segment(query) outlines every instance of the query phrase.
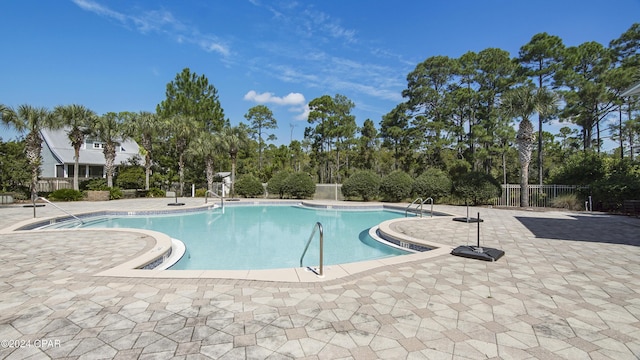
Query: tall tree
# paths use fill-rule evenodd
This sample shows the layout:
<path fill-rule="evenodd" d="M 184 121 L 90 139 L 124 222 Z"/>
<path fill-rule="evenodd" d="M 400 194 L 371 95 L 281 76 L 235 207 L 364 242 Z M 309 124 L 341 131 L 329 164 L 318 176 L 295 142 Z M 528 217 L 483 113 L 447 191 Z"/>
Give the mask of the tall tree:
<path fill-rule="evenodd" d="M 139 140 L 144 150 L 145 162 L 145 189 L 149 191 L 150 183 L 150 178 L 153 155 L 153 140 L 161 131 L 162 123 L 156 114 L 150 112 L 142 111 L 138 113 L 130 113 L 125 119 L 125 126 L 129 137 L 134 137 Z"/>
<path fill-rule="evenodd" d="M 103 152 L 105 159 L 105 170 L 107 178 L 107 187 L 113 187 L 113 177 L 115 170 L 116 149 L 122 141 L 126 139 L 126 132 L 123 124 L 124 124 L 125 113 L 109 112 L 96 118 L 92 126 L 92 135 L 104 143 Z"/>
<path fill-rule="evenodd" d="M 501 105 L 504 112 L 510 117 L 520 118 L 519 126 L 516 139 L 518 145 L 519 159 L 521 167 L 520 178 L 520 207 L 529 207 L 528 187 L 529 167 L 531 159 L 534 137 L 533 126 L 529 119 L 535 110 L 535 93 L 531 86 L 521 86 L 508 92 L 503 96 Z"/>
<path fill-rule="evenodd" d="M 626 67 L 633 67 L 637 68 L 640 64 L 640 23 L 635 23 L 618 38 L 611 41 L 609 46 L 612 50 L 620 63 Z"/>
<path fill-rule="evenodd" d="M 212 132 L 218 131 L 224 126 L 224 113 L 220 104 L 217 90 L 213 85 L 209 84 L 208 79 L 203 75 L 199 76 L 195 73 L 192 73 L 189 68 L 184 68 L 182 72 L 177 74 L 175 79 L 166 85 L 166 99 L 161 102 L 157 107 L 156 111 L 162 118 L 171 118 L 177 116 L 193 118 L 199 127 L 207 131 Z"/>
<path fill-rule="evenodd" d="M 237 162 L 237 156 L 241 147 L 247 143 L 247 135 L 245 130 L 241 127 L 234 127 L 228 126 L 223 128 L 221 132 L 218 134 L 219 138 L 218 140 L 224 150 L 228 153 L 232 163 L 231 180 L 231 196 L 235 198 L 235 178 Z"/>
<path fill-rule="evenodd" d="M 409 127 L 410 116 L 407 112 L 407 103 L 401 103 L 392 110 L 388 114 L 384 115 L 380 124 L 380 135 L 383 140 L 383 146 L 392 150 L 394 158 L 394 170 L 398 170 L 402 159 L 405 159 L 404 163 L 403 170 L 408 171 L 409 169 L 408 162 L 405 157 L 410 156 L 411 141 L 413 136 L 413 132 Z"/>
<path fill-rule="evenodd" d="M 219 139 L 214 135 L 208 132 L 201 132 L 189 145 L 186 153 L 203 159 L 205 164 L 205 171 L 207 183 L 207 188 L 209 191 L 213 191 L 214 172 L 214 161 L 221 149 L 221 145 L 218 143 Z"/>
<path fill-rule="evenodd" d="M 520 48 L 518 61 L 524 71 L 525 75 L 535 80 L 539 90 L 553 85 L 553 78 L 561 63 L 562 54 L 565 47 L 560 37 L 543 32 L 533 36 L 530 42 Z M 543 138 L 542 134 L 543 130 L 543 123 L 550 121 L 543 114 L 539 114 L 538 119 L 538 176 L 539 184 L 543 185 Z"/>
<path fill-rule="evenodd" d="M 258 141 L 259 160 L 258 169 L 262 171 L 262 150 L 264 147 L 263 134 L 264 130 L 273 129 L 277 129 L 277 121 L 274 117 L 272 112 L 266 105 L 258 105 L 249 109 L 247 113 L 243 116 L 249 121 L 250 134 Z M 274 134 L 268 134 L 267 140 L 272 141 L 277 139 Z"/>
<path fill-rule="evenodd" d="M 90 127 L 96 115 L 96 113 L 82 105 L 74 104 L 69 105 L 59 106 L 54 109 L 53 115 L 59 117 L 58 121 L 70 128 L 67 132 L 68 137 L 74 150 L 74 167 L 73 186 L 75 190 L 79 190 L 79 185 L 78 181 L 79 173 L 79 162 L 80 150 L 85 140 L 86 135 L 90 133 Z"/>
<path fill-rule="evenodd" d="M 37 187 L 38 177 L 40 172 L 42 145 L 43 140 L 40 133 L 41 129 L 56 129 L 62 126 L 58 118 L 51 116 L 51 113 L 45 107 L 34 107 L 26 104 L 20 106 L 15 110 L 6 106 L 2 110 L 2 122 L 12 127 L 20 133 L 28 132 L 25 138 L 25 149 L 27 160 L 31 169 L 31 177 L 30 190 L 32 199 L 37 198 Z"/>
<path fill-rule="evenodd" d="M 192 139 L 197 137 L 201 133 L 206 131 L 199 127 L 197 121 L 192 116 L 179 115 L 175 115 L 170 118 L 165 120 L 168 122 L 164 125 L 169 132 L 169 136 L 175 146 L 175 149 L 178 155 L 179 181 L 179 193 L 182 197 L 184 194 L 184 187 L 185 153 Z"/>
<path fill-rule="evenodd" d="M 358 140 L 360 167 L 367 170 L 372 170 L 375 160 L 375 156 L 378 140 L 378 133 L 372 120 L 366 119 L 360 129 L 360 136 Z"/>
<path fill-rule="evenodd" d="M 327 181 L 332 182 L 331 170 L 335 170 L 335 175 L 338 176 L 340 164 L 340 151 L 343 150 L 346 144 L 346 140 L 354 136 L 356 128 L 355 117 L 350 113 L 355 104 L 344 95 L 338 94 L 333 97 L 325 95 L 312 100 L 309 104 L 310 111 L 308 119 L 308 124 L 315 124 L 315 127 L 309 127 L 305 129 L 305 136 L 313 138 L 314 142 L 314 147 L 318 150 L 324 164 L 323 168 L 320 172 L 320 181 L 323 182 Z M 336 160 L 334 167 L 330 169 L 329 157 L 328 155 L 335 147 Z"/>
<path fill-rule="evenodd" d="M 561 70 L 557 72 L 555 77 L 557 84 L 566 90 L 561 91 L 566 104 L 561 114 L 561 118 L 568 119 L 582 128 L 584 150 L 591 149 L 593 145 L 593 133 L 595 127 L 597 138 L 597 146 L 600 150 L 599 122 L 615 108 L 615 96 L 608 92 L 604 79 L 606 73 L 610 68 L 612 61 L 612 52 L 597 42 L 587 42 L 578 46 L 566 48 Z"/>
<path fill-rule="evenodd" d="M 412 112 L 413 119 L 412 124 L 419 135 L 418 140 L 424 145 L 423 149 L 428 165 L 442 165 L 441 150 L 450 145 L 451 141 L 447 134 L 452 132 L 451 109 L 447 101 L 447 96 L 450 84 L 456 72 L 457 61 L 445 56 L 433 56 L 420 63 L 416 67 L 407 77 L 407 88 L 403 92 L 403 97 L 407 98 L 407 103 Z"/>

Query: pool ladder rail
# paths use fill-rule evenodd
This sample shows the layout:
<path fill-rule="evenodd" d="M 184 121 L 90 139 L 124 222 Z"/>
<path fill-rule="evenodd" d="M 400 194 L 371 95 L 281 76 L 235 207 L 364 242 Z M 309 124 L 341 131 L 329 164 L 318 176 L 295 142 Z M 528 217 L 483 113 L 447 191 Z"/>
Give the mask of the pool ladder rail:
<path fill-rule="evenodd" d="M 408 213 L 413 205 L 416 205 L 415 211 L 416 215 L 419 215 L 421 219 L 423 216 L 423 205 L 428 202 L 429 202 L 431 206 L 430 211 L 430 216 L 433 217 L 433 208 L 434 202 L 432 197 L 428 197 L 427 199 L 423 200 L 422 198 L 418 197 L 410 204 L 409 204 L 405 210 L 405 217 L 407 217 Z"/>
<path fill-rule="evenodd" d="M 323 228 L 321 222 L 316 222 L 313 227 L 311 234 L 306 244 L 303 252 L 300 259 L 300 267 L 303 267 L 303 260 L 311 242 L 317 230 L 319 233 L 319 266 L 318 270 L 314 269 L 310 267 L 307 267 L 308 270 L 316 274 L 320 278 L 324 277 L 323 270 Z"/>
<path fill-rule="evenodd" d="M 32 203 L 33 203 L 34 214 L 34 218 L 36 218 L 36 207 L 35 202 L 38 200 L 42 200 L 47 203 L 58 209 L 71 217 L 79 222 L 80 222 L 80 224 L 84 225 L 84 221 L 71 213 L 63 209 L 50 201 L 43 197 L 38 197 L 33 199 Z"/>
<path fill-rule="evenodd" d="M 224 211 L 224 198 L 221 196 L 217 194 L 210 190 L 207 190 L 205 193 L 205 204 L 209 203 L 208 202 L 208 194 L 211 194 L 219 198 L 221 203 L 221 207 Z"/>

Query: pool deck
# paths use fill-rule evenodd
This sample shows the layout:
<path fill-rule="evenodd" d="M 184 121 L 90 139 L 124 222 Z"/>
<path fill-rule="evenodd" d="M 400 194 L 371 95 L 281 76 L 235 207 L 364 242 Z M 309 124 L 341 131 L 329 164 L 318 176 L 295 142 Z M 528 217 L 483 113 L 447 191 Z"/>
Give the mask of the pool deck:
<path fill-rule="evenodd" d="M 340 276 L 330 269 L 324 279 L 290 278 L 276 271 L 274 277 L 257 280 L 188 272 L 173 276 L 170 271 L 142 277 L 125 266 L 158 247 L 154 234 L 126 231 L 5 231 L 12 226 L 33 219 L 33 208 L 7 204 L 0 207 L 0 275 L 0 359 L 92 359 L 99 358 L 142 359 L 180 358 L 185 359 L 286 359 L 290 358 L 329 359 L 635 359 L 640 358 L 640 219 L 606 214 L 472 208 L 471 214 L 481 213 L 481 245 L 505 250 L 506 255 L 494 263 L 451 256 L 448 251 L 427 256 L 419 254 L 373 266 L 355 265 Z M 460 223 L 444 217 L 402 220 L 389 225 L 391 231 L 411 238 L 440 243 L 446 248 L 476 243 L 477 224 Z M 122 211 L 167 210 L 172 199 L 140 199 L 103 202 L 56 203 L 73 214 L 106 210 Z M 36 209 L 38 219 L 62 215 L 61 211 L 49 205 Z M 464 207 L 436 205 L 434 210 L 462 216 L 467 212 Z M 180 198 L 187 208 L 203 206 L 203 199 Z M 328 203 L 333 206 L 352 203 Z"/>

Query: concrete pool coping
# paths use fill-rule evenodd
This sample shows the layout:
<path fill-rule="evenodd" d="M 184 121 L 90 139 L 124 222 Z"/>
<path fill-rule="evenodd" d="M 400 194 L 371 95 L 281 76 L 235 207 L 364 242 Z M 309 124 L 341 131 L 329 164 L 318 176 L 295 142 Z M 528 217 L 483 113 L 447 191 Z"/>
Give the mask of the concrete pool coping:
<path fill-rule="evenodd" d="M 290 268 L 255 270 L 174 270 L 140 269 L 146 265 L 166 256 L 171 249 L 171 238 L 166 234 L 155 231 L 128 228 L 112 229 L 99 229 L 103 231 L 116 231 L 142 235 L 155 242 L 147 245 L 147 249 L 137 256 L 111 268 L 94 274 L 94 276 L 102 276 L 128 278 L 204 279 L 222 279 L 268 281 L 298 283 L 322 282 L 339 279 L 385 266 L 403 264 L 449 254 L 453 247 L 437 243 L 418 239 L 396 231 L 392 228 L 393 224 L 405 221 L 434 221 L 446 219 L 450 221 L 450 216 L 437 216 L 439 217 L 409 218 L 401 218 L 389 220 L 379 224 L 379 230 L 386 236 L 431 248 L 433 250 L 372 260 L 334 265 L 324 265 L 323 277 L 319 277 L 307 268 Z M 382 210 L 403 211 L 403 207 L 398 205 L 374 203 L 318 201 L 289 201 L 248 199 L 244 201 L 224 205 L 231 206 L 281 205 L 291 205 L 300 204 L 309 208 L 343 210 Z M 83 219 L 102 216 L 124 215 L 165 215 L 204 211 L 212 208 L 215 204 L 206 204 L 197 206 L 188 206 L 183 208 L 166 210 L 140 210 L 132 211 L 110 210 L 77 213 L 73 215 Z M 70 216 L 53 216 L 36 219 L 24 220 L 0 230 L 0 234 L 18 231 L 41 232 L 92 231 L 85 229 L 36 229 L 42 226 L 68 220 Z"/>

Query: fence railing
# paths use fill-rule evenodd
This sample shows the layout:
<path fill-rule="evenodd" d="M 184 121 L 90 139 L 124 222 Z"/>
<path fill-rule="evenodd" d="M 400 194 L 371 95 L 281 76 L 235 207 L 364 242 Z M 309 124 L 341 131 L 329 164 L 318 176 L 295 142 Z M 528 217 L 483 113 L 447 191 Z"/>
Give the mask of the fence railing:
<path fill-rule="evenodd" d="M 36 184 L 36 188 L 38 192 L 50 192 L 61 189 L 66 189 L 73 188 L 73 179 L 67 178 L 40 178 Z"/>
<path fill-rule="evenodd" d="M 549 207 L 554 199 L 560 196 L 573 194 L 583 187 L 580 186 L 570 185 L 529 185 L 528 187 L 529 207 Z M 493 206 L 520 207 L 520 202 L 521 188 L 519 184 L 509 184 L 505 185 L 502 185 L 502 197 L 493 199 Z"/>

